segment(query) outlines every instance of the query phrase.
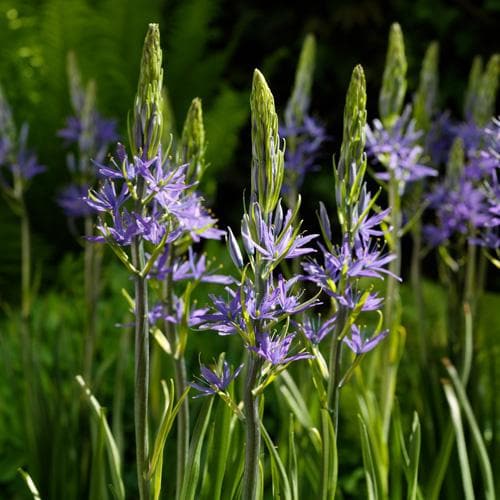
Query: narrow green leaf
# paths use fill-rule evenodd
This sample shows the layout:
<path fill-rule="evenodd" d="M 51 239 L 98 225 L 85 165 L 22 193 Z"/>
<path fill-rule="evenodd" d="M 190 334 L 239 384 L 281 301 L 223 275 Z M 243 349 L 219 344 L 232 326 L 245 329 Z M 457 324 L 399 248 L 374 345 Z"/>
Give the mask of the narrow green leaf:
<path fill-rule="evenodd" d="M 92 457 L 89 498 L 98 498 L 104 500 L 108 498 L 106 489 L 105 468 L 104 456 L 105 444 L 105 434 L 103 422 L 105 421 L 104 411 L 100 410 L 101 415 L 97 427 L 97 436 L 94 436 L 92 446 L 93 450 Z"/>
<path fill-rule="evenodd" d="M 369 500 L 378 500 L 375 476 L 375 468 L 369 440 L 367 428 L 362 417 L 358 413 L 358 421 L 360 430 L 365 477 L 368 497 Z"/>
<path fill-rule="evenodd" d="M 217 455 L 213 495 L 213 500 L 219 500 L 221 497 L 223 483 L 227 467 L 228 454 L 232 439 L 232 434 L 234 429 L 234 425 L 231 425 L 231 421 L 237 418 L 230 407 L 221 400 L 219 403 L 219 412 L 216 422 L 217 448 L 216 457 Z"/>
<path fill-rule="evenodd" d="M 165 381 L 161 381 L 162 388 L 165 400 L 164 409 L 155 441 L 152 455 L 147 476 L 149 478 L 153 477 L 154 495 L 155 500 L 159 500 L 162 483 L 163 452 L 167 438 L 177 415 L 183 403 L 189 392 L 190 388 L 189 386 L 180 397 L 174 407 L 173 405 L 175 390 L 174 383 L 172 379 L 170 381 L 170 388 L 167 387 Z"/>
<path fill-rule="evenodd" d="M 313 422 L 309 413 L 307 405 L 298 387 L 288 371 L 283 371 L 279 379 L 280 382 L 279 387 L 280 392 L 282 393 L 289 406 L 303 427 L 308 428 L 306 429 L 313 427 Z"/>
<path fill-rule="evenodd" d="M 418 492 L 418 478 L 420 454 L 421 442 L 421 429 L 418 415 L 415 411 L 412 424 L 412 429 L 409 442 L 409 478 L 410 476 L 408 487 L 408 500 L 416 500 Z"/>
<path fill-rule="evenodd" d="M 279 491 L 280 493 L 280 485 L 283 485 L 283 498 L 286 500 L 291 500 L 292 496 L 288 476 L 285 468 L 277 450 L 264 426 L 261 421 L 261 426 L 262 436 L 270 455 L 272 471 L 274 498 L 280 498 Z M 260 477 L 264 477 L 262 473 Z"/>
<path fill-rule="evenodd" d="M 293 414 L 290 414 L 289 419 L 289 449 L 288 468 L 292 491 L 292 496 L 293 500 L 299 500 L 298 473 L 298 466 L 296 450 L 295 437 L 295 431 L 294 427 L 295 423 L 294 419 Z"/>
<path fill-rule="evenodd" d="M 472 408 L 466 393 L 465 389 L 455 368 L 448 359 L 443 360 L 446 369 L 452 381 L 461 406 L 464 412 L 471 430 L 474 443 L 477 449 L 479 457 L 479 461 L 485 487 L 485 499 L 492 500 L 496 499 L 494 482 L 491 464 L 484 441 Z"/>
<path fill-rule="evenodd" d="M 363 459 L 365 476 L 367 483 L 367 489 L 371 499 L 382 499 L 386 497 L 383 480 L 384 472 L 384 466 L 380 459 L 375 452 L 379 444 L 375 442 L 366 421 L 362 415 L 358 414 L 359 423 L 362 446 Z M 380 418 L 378 418 L 378 427 L 380 427 Z"/>
<path fill-rule="evenodd" d="M 201 453 L 203 446 L 205 436 L 208 426 L 212 409 L 213 402 L 213 398 L 209 398 L 201 409 L 192 435 L 188 457 L 187 467 L 182 485 L 180 497 L 184 500 L 193 500 L 195 496 L 196 490 L 198 484 L 200 467 Z"/>
<path fill-rule="evenodd" d="M 33 480 L 29 474 L 22 469 L 20 468 L 19 467 L 18 471 L 20 475 L 21 475 L 27 486 L 29 490 L 32 495 L 34 500 L 41 500 L 41 497 L 39 492 Z"/>
<path fill-rule="evenodd" d="M 331 416 L 328 410 L 323 408 L 321 410 L 322 432 L 322 482 L 321 480 L 322 488 L 321 499 L 326 500 L 336 497 L 335 496 L 338 474 L 338 459 L 335 432 Z"/>
<path fill-rule="evenodd" d="M 443 386 L 447 401 L 450 408 L 452 422 L 455 430 L 461 473 L 465 499 L 468 500 L 474 500 L 475 498 L 472 479 L 467 450 L 467 444 L 465 438 L 461 417 L 460 408 L 455 392 L 448 379 L 443 381 Z"/>
<path fill-rule="evenodd" d="M 75 377 L 77 382 L 82 389 L 93 411 L 98 423 L 103 425 L 104 430 L 106 447 L 111 474 L 112 485 L 114 493 L 117 499 L 121 500 L 125 498 L 125 491 L 121 473 L 121 461 L 118 449 L 111 431 L 104 414 L 104 410 L 87 385 L 82 377 L 79 375 Z"/>

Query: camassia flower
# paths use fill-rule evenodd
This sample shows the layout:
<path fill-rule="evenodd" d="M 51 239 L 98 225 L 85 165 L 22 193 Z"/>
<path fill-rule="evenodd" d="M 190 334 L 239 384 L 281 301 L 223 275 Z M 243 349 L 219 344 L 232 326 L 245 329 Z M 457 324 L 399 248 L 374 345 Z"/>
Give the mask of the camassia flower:
<path fill-rule="evenodd" d="M 386 129 L 380 120 L 374 120 L 372 128 L 366 126 L 367 149 L 369 156 L 373 157 L 385 167 L 387 171 L 377 172 L 376 177 L 387 182 L 393 175 L 398 182 L 400 193 L 404 192 L 406 184 L 430 176 L 436 176 L 437 172 L 432 168 L 419 162 L 424 149 L 418 144 L 423 132 L 415 129 L 415 122 L 411 120 L 411 108 L 407 107 L 401 116 L 390 129 Z"/>
<path fill-rule="evenodd" d="M 0 182 L 6 191 L 18 197 L 32 178 L 46 170 L 45 166 L 39 164 L 35 153 L 29 149 L 27 144 L 28 140 L 29 128 L 28 124 L 24 123 L 21 128 L 18 136 L 16 139 L 14 127 L 12 130 L 13 137 L 6 136 L 0 140 Z M 2 171 L 1 166 L 8 172 L 6 177 Z M 0 93 L 0 102 L 2 97 Z"/>
<path fill-rule="evenodd" d="M 192 247 L 188 247 L 188 255 L 187 259 L 175 259 L 170 267 L 167 259 L 170 254 L 170 250 L 167 246 L 164 251 L 160 256 L 155 263 L 149 275 L 157 280 L 162 281 L 166 279 L 168 274 L 171 273 L 174 282 L 188 280 L 192 280 L 198 282 L 212 283 L 228 285 L 233 283 L 234 279 L 229 276 L 221 274 L 217 274 L 214 270 L 210 270 L 205 254 L 198 255 L 193 251 Z"/>
<path fill-rule="evenodd" d="M 311 316 L 306 317 L 302 322 L 296 324 L 297 330 L 301 332 L 312 344 L 317 345 L 330 333 L 334 330 L 336 323 L 336 317 L 334 316 L 326 321 L 322 322 L 320 316 Z"/>
<path fill-rule="evenodd" d="M 267 361 L 272 365 L 284 365 L 296 360 L 312 358 L 313 356 L 306 352 L 300 352 L 291 356 L 289 353 L 295 333 L 288 334 L 284 337 L 278 335 L 273 336 L 266 332 L 258 335 L 257 338 L 257 347 L 250 346 L 249 349 L 255 352 Z"/>
<path fill-rule="evenodd" d="M 221 392 L 225 392 L 229 385 L 239 374 L 244 364 L 240 365 L 232 374 L 227 362 L 224 360 L 221 371 L 216 368 L 211 369 L 201 363 L 200 367 L 201 377 L 199 378 L 199 382 L 191 382 L 191 386 L 201 393 L 193 397 L 196 398 L 213 395 Z"/>
<path fill-rule="evenodd" d="M 312 248 L 304 246 L 317 237 L 317 235 L 309 235 L 305 236 L 298 234 L 298 229 L 292 226 L 294 213 L 289 209 L 283 218 L 283 212 L 280 203 L 276 208 L 272 222 L 266 221 L 262 215 L 261 209 L 258 203 L 253 203 L 251 214 L 244 214 L 241 233 L 246 250 L 251 255 L 256 251 L 260 253 L 265 260 L 269 261 L 278 262 L 284 259 L 289 259 L 298 257 L 316 251 Z"/>
<path fill-rule="evenodd" d="M 68 217 L 82 217 L 95 214 L 95 209 L 87 204 L 82 199 L 82 190 L 86 194 L 90 188 L 95 187 L 97 179 L 97 170 L 93 162 L 102 163 L 112 144 L 118 140 L 115 120 L 104 118 L 96 108 L 96 92 L 95 83 L 91 80 L 84 88 L 74 55 L 71 52 L 68 56 L 68 74 L 70 85 L 70 94 L 73 114 L 67 118 L 65 127 L 59 130 L 57 135 L 64 140 L 65 145 L 73 149 L 67 156 L 67 166 L 72 178 L 71 184 L 63 189 L 58 198 L 58 202 Z"/>
<path fill-rule="evenodd" d="M 122 159 L 120 163 L 113 159 L 110 166 L 99 166 L 99 173 L 105 178 L 98 190 L 90 190 L 86 201 L 88 205 L 100 213 L 100 219 L 97 225 L 99 235 L 95 240 L 106 241 L 119 246 L 129 246 L 134 237 L 141 237 L 155 245 L 172 243 L 185 235 L 197 242 L 199 238 L 218 239 L 225 233 L 213 227 L 216 220 L 210 216 L 202 204 L 203 200 L 185 182 L 186 165 L 176 166 L 171 164 L 163 158 L 160 147 L 159 153 L 149 161 L 136 156 L 133 161 L 121 155 Z M 137 188 L 142 183 L 145 187 L 143 197 L 139 200 Z M 140 214 L 135 208 L 138 204 L 143 207 Z"/>
<path fill-rule="evenodd" d="M 390 330 L 384 330 L 381 332 L 370 338 L 365 337 L 360 328 L 356 324 L 352 324 L 350 332 L 351 334 L 343 338 L 343 342 L 357 355 L 365 354 L 376 347 L 388 334 Z"/>
<path fill-rule="evenodd" d="M 280 127 L 280 135 L 287 141 L 287 148 L 285 151 L 285 175 L 282 190 L 286 195 L 292 190 L 299 190 L 303 183 L 306 174 L 318 168 L 316 164 L 317 159 L 322 146 L 327 139 L 326 131 L 323 125 L 311 116 L 305 116 L 301 125 L 292 124 Z"/>

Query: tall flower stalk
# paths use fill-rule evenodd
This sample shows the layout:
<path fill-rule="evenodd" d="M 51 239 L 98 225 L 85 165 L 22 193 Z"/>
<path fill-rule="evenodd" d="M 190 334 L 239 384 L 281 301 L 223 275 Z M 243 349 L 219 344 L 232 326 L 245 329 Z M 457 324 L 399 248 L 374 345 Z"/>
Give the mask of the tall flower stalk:
<path fill-rule="evenodd" d="M 437 113 L 439 44 L 433 41 L 427 49 L 422 64 L 418 89 L 414 97 L 413 115 L 418 129 L 424 132 L 421 142 L 425 142 L 433 120 Z M 423 295 L 421 273 L 422 233 L 421 217 L 417 217 L 411 228 L 411 234 L 413 243 L 410 268 L 412 285 L 417 313 L 417 317 L 424 318 Z M 424 190 L 423 179 L 412 185 L 411 199 L 408 207 L 412 213 L 417 213 L 424 202 L 423 198 Z M 426 364 L 426 341 L 424 331 L 424 321 L 418 321 L 417 332 L 420 349 L 420 355 L 422 366 Z"/>
<path fill-rule="evenodd" d="M 239 271 L 240 281 L 226 288 L 229 298 L 212 296 L 212 310 L 202 316 L 200 328 L 215 331 L 222 335 L 240 335 L 247 352 L 246 371 L 243 392 L 243 414 L 239 416 L 244 420 L 245 432 L 245 455 L 242 497 L 246 500 L 256 499 L 263 480 L 259 472 L 259 464 L 263 424 L 259 409 L 262 392 L 292 361 L 312 357 L 297 343 L 299 330 L 292 318 L 317 304 L 316 297 L 302 302 L 300 293 L 294 292 L 298 277 L 287 279 L 280 275 L 276 277 L 276 271 L 281 262 L 309 253 L 314 250 L 305 246 L 317 235 L 304 236 L 300 234 L 300 224 L 295 224 L 299 206 L 285 213 L 282 207 L 280 197 L 284 173 L 284 154 L 278 133 L 278 122 L 272 94 L 262 74 L 255 69 L 250 101 L 252 116 L 252 159 L 250 200 L 241 224 L 241 234 L 246 256 L 245 260 L 232 230 L 228 228 L 227 243 L 231 259 Z M 228 400 L 223 388 L 205 378 L 211 386 L 217 386 L 219 394 Z M 237 404 L 230 404 L 233 411 Z"/>
<path fill-rule="evenodd" d="M 0 187 L 8 204 L 14 213 L 20 218 L 21 265 L 21 312 L 20 331 L 22 350 L 22 357 L 25 385 L 25 405 L 26 431 L 31 446 L 35 453 L 39 453 L 36 433 L 29 416 L 31 412 L 36 412 L 39 405 L 37 399 L 36 388 L 38 384 L 38 379 L 35 374 L 33 340 L 30 330 L 30 320 L 33 301 L 32 260 L 31 235 L 29 214 L 26 202 L 26 193 L 33 178 L 44 171 L 45 167 L 39 164 L 36 155 L 28 149 L 28 124 L 24 123 L 18 132 L 16 128 L 10 107 L 0 86 Z"/>
<path fill-rule="evenodd" d="M 84 88 L 74 53 L 69 53 L 67 67 L 72 109 L 74 114 L 67 119 L 66 126 L 57 133 L 68 145 L 75 144 L 77 151 L 68 154 L 67 162 L 71 177 L 71 183 L 63 189 L 57 200 L 72 224 L 75 219 L 82 218 L 84 229 L 84 265 L 85 329 L 83 363 L 83 378 L 90 385 L 92 381 L 92 367 L 97 338 L 97 310 L 102 254 L 102 248 L 93 244 L 89 239 L 93 236 L 96 211 L 85 203 L 84 199 L 90 187 L 96 186 L 97 169 L 93 162 L 101 163 L 108 151 L 111 143 L 117 140 L 115 122 L 102 117 L 96 108 L 96 83 L 91 79 Z"/>
<path fill-rule="evenodd" d="M 334 243 L 331 223 L 325 206 L 320 204 L 319 217 L 324 243 L 321 247 L 322 261 L 312 260 L 303 264 L 307 277 L 318 286 L 330 298 L 332 305 L 332 316 L 323 322 L 310 318 L 302 328 L 316 358 L 311 362 L 322 409 L 322 478 L 320 494 L 322 499 L 333 498 L 335 494 L 337 469 L 336 449 L 339 421 L 341 388 L 348 380 L 365 355 L 379 344 L 388 335 L 388 329 L 382 330 L 382 315 L 380 311 L 384 300 L 361 282 L 361 278 L 383 279 L 387 275 L 394 277 L 385 267 L 395 258 L 390 254 L 385 254 L 376 241 L 384 234 L 376 227 L 383 223 L 390 211 L 383 210 L 373 216 L 377 196 L 371 196 L 364 181 L 367 164 L 365 151 L 366 129 L 366 85 L 362 66 L 357 66 L 353 71 L 346 98 L 344 112 L 343 139 L 338 163 L 334 166 L 335 196 L 341 239 L 340 243 Z M 365 315 L 376 313 L 379 317 L 378 326 L 368 334 L 362 320 Z M 317 346 L 332 331 L 328 361 L 324 360 Z M 354 357 L 349 360 L 345 348 L 353 352 Z M 327 445 L 333 440 L 333 450 Z"/>
<path fill-rule="evenodd" d="M 319 151 L 326 138 L 325 128 L 310 115 L 311 92 L 314 73 L 316 53 L 316 41 L 314 35 L 308 34 L 304 41 L 297 66 L 293 90 L 286 107 L 284 115 L 284 123 L 280 130 L 280 134 L 286 140 L 285 163 L 285 170 L 282 191 L 288 207 L 293 210 L 297 204 L 299 193 L 306 174 L 315 168 L 315 163 Z"/>
<path fill-rule="evenodd" d="M 140 499 L 148 499 L 152 487 L 157 498 L 160 492 L 161 481 L 150 479 L 162 477 L 157 447 L 153 463 L 149 463 L 148 421 L 150 364 L 149 359 L 149 339 L 150 331 L 157 319 L 168 321 L 166 329 L 167 339 L 161 333 L 163 345 L 169 344 L 169 352 L 174 354 L 177 391 L 181 400 L 180 390 L 186 386 L 183 360 L 187 331 L 189 306 L 173 294 L 171 289 L 179 263 L 175 259 L 173 248 L 187 248 L 191 242 L 204 238 L 220 238 L 224 232 L 213 227 L 216 222 L 203 207 L 202 198 L 193 191 L 193 179 L 187 177 L 195 175 L 190 163 L 177 165 L 173 156 L 163 153 L 160 142 L 162 137 L 162 55 L 159 43 L 159 30 L 157 25 L 151 24 L 145 39 L 138 88 L 133 111 L 129 117 L 129 140 L 133 158 L 128 157 L 124 147 L 119 144 L 116 155 L 109 165 L 97 165 L 103 181 L 99 189 L 89 191 L 87 204 L 99 212 L 96 241 L 106 242 L 132 275 L 134 280 L 134 297 L 132 301 L 135 314 L 135 400 L 134 404 L 137 470 Z M 161 301 L 153 310 L 149 309 L 149 282 L 154 279 L 160 281 Z M 179 441 L 182 445 L 180 471 L 186 463 L 186 444 L 189 435 L 187 418 L 185 413 L 182 419 L 183 426 Z M 169 323 L 182 324 L 177 331 L 169 328 Z M 193 264 L 193 272 L 202 272 Z"/>
<path fill-rule="evenodd" d="M 406 90 L 406 75 L 407 65 L 402 31 L 398 23 L 391 25 L 386 62 L 379 99 L 380 122 L 375 122 L 374 130 L 367 129 L 369 150 L 386 169 L 384 173 L 378 174 L 378 178 L 385 182 L 390 210 L 387 238 L 390 250 L 394 257 L 389 266 L 390 273 L 387 282 L 384 316 L 385 326 L 390 330 L 390 340 L 381 351 L 381 410 L 383 425 L 384 441 L 387 443 L 397 375 L 397 368 L 403 340 L 403 336 L 400 327 L 400 309 L 399 286 L 397 277 L 401 272 L 401 239 L 403 227 L 402 198 L 407 183 L 428 174 L 424 166 L 415 164 L 423 150 L 415 144 L 420 136 L 414 129 L 413 123 L 408 124 L 410 110 L 402 111 Z"/>
<path fill-rule="evenodd" d="M 139 80 L 129 135 L 132 154 L 139 157 L 145 162 L 153 160 L 160 153 L 160 142 L 162 135 L 162 84 L 163 78 L 162 55 L 158 25 L 150 24 L 145 40 L 143 50 Z M 149 485 L 145 477 L 149 452 L 148 407 L 149 383 L 149 338 L 147 277 L 142 271 L 135 274 L 135 392 L 134 405 L 137 469 L 140 497 L 145 500 L 149 498 Z M 133 236 L 131 242 L 132 265 L 138 270 L 144 270 L 146 262 L 143 236 L 138 234 Z M 142 176 L 137 178 L 134 209 L 139 218 L 147 217 L 147 206 L 144 202 L 147 195 L 146 179 Z"/>

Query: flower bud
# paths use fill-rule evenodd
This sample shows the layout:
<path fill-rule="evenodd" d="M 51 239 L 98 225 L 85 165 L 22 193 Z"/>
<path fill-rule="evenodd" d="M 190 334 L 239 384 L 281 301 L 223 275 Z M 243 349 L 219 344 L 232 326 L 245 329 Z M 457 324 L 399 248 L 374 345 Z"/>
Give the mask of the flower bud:
<path fill-rule="evenodd" d="M 159 28 L 157 24 L 150 24 L 144 42 L 138 87 L 135 99 L 132 122 L 129 126 L 129 138 L 132 149 L 134 155 L 141 156 L 146 160 L 154 158 L 158 151 L 162 135 L 162 114 L 163 110 L 162 97 L 162 83 L 163 79 L 162 58 L 162 52 L 160 46 Z"/>
<path fill-rule="evenodd" d="M 385 127 L 391 128 L 397 119 L 401 112 L 406 92 L 407 83 L 406 79 L 407 63 L 405 53 L 403 35 L 399 23 L 394 23 L 391 27 L 389 37 L 389 41 L 387 54 L 381 90 L 379 98 L 379 111 L 380 117 Z"/>

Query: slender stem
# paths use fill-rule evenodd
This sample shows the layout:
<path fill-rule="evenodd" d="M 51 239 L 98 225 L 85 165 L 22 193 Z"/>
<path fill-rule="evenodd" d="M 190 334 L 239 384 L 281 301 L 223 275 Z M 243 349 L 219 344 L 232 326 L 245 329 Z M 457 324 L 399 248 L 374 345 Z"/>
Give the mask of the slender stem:
<path fill-rule="evenodd" d="M 98 277 L 97 248 L 95 244 L 86 240 L 84 250 L 84 282 L 85 304 L 86 315 L 85 320 L 85 334 L 84 357 L 83 370 L 84 378 L 89 385 L 91 385 L 92 379 L 92 366 L 95 347 L 97 315 L 97 297 Z M 93 220 L 91 216 L 86 216 L 84 222 L 85 238 L 93 235 Z"/>
<path fill-rule="evenodd" d="M 189 405 L 188 398 L 185 398 L 179 410 L 177 418 L 177 483 L 179 486 L 178 491 L 180 494 L 180 488 L 184 478 L 189 448 L 189 438 L 190 434 L 189 421 Z M 174 374 L 177 397 L 183 394 L 187 388 L 187 376 L 185 358 L 184 356 L 174 360 Z"/>
<path fill-rule="evenodd" d="M 185 398 L 180 408 L 176 419 L 177 423 L 177 441 L 176 498 L 179 499 L 186 469 L 189 447 L 190 433 L 189 400 Z M 186 366 L 184 353 L 177 353 L 177 347 L 178 343 L 173 326 L 170 322 L 164 321 L 164 327 L 166 335 L 174 352 L 173 363 L 174 375 L 176 394 L 178 399 L 188 387 Z M 162 287 L 162 300 L 165 305 L 167 315 L 173 314 L 172 293 L 172 274 L 168 273 Z M 169 249 L 165 267 L 171 268 L 172 255 Z"/>
<path fill-rule="evenodd" d="M 134 406 L 137 470 L 139 491 L 141 500 L 149 500 L 149 483 L 145 476 L 149 451 L 148 420 L 149 365 L 149 335 L 147 279 L 137 274 L 135 280 L 135 395 Z M 138 269 L 143 269 L 145 261 L 143 243 L 137 236 L 132 243 L 132 258 L 134 266 Z"/>
<path fill-rule="evenodd" d="M 25 388 L 24 395 L 24 403 L 25 431 L 28 438 L 27 440 L 31 447 L 31 452 L 35 457 L 39 458 L 39 450 L 36 426 L 33 425 L 33 416 L 40 415 L 39 403 L 36 394 L 36 389 L 37 381 L 34 376 L 33 361 L 33 349 L 29 323 L 31 311 L 31 242 L 30 227 L 28 215 L 22 196 L 20 201 L 21 209 L 21 320 L 20 331 L 21 329 L 22 356 Z M 33 474 L 36 478 L 41 471 L 34 470 Z M 39 460 L 35 460 L 36 465 L 40 464 Z"/>
<path fill-rule="evenodd" d="M 245 466 L 243 482 L 243 500 L 256 500 L 257 496 L 257 489 L 259 481 L 259 460 L 261 436 L 259 413 L 259 398 L 253 395 L 252 391 L 256 385 L 257 378 L 260 368 L 260 362 L 253 353 L 249 353 L 249 360 L 244 392 L 245 422 L 245 433 L 246 437 L 245 456 Z"/>
<path fill-rule="evenodd" d="M 466 271 L 464 287 L 464 303 L 468 303 L 470 307 L 473 314 L 474 313 L 476 304 L 475 296 L 477 291 L 476 284 L 477 284 L 476 279 L 476 261 L 477 247 L 473 244 L 469 243 L 467 250 L 467 256 Z M 474 317 L 474 314 L 471 315 Z"/>
<path fill-rule="evenodd" d="M 383 371 L 381 409 L 382 409 L 384 437 L 386 443 L 388 438 L 396 382 L 398 361 L 395 357 L 399 340 L 399 283 L 398 279 L 388 276 L 387 281 L 385 312 L 385 322 L 390 334 L 388 341 L 383 348 Z M 400 232 L 402 225 L 401 200 L 397 178 L 392 175 L 389 185 L 389 205 L 391 209 L 391 221 L 392 225 L 391 238 L 391 250 L 396 258 L 389 263 L 389 271 L 396 276 L 400 276 L 401 270 L 401 249 Z"/>
<path fill-rule="evenodd" d="M 335 329 L 331 344 L 329 360 L 329 375 L 327 394 L 328 409 L 333 412 L 333 421 L 335 436 L 337 436 L 338 427 L 339 405 L 340 359 L 341 360 L 342 343 L 339 337 L 344 328 L 347 317 L 347 310 L 341 306 L 338 311 L 337 318 Z"/>
<path fill-rule="evenodd" d="M 413 290 L 415 307 L 416 309 L 418 321 L 416 323 L 416 332 L 418 339 L 420 350 L 420 357 L 421 365 L 425 367 L 427 363 L 427 348 L 426 344 L 425 331 L 423 327 L 424 310 L 422 284 L 421 273 L 421 259 L 420 255 L 422 244 L 421 222 L 417 221 L 412 231 L 413 246 L 411 260 L 411 282 Z"/>

